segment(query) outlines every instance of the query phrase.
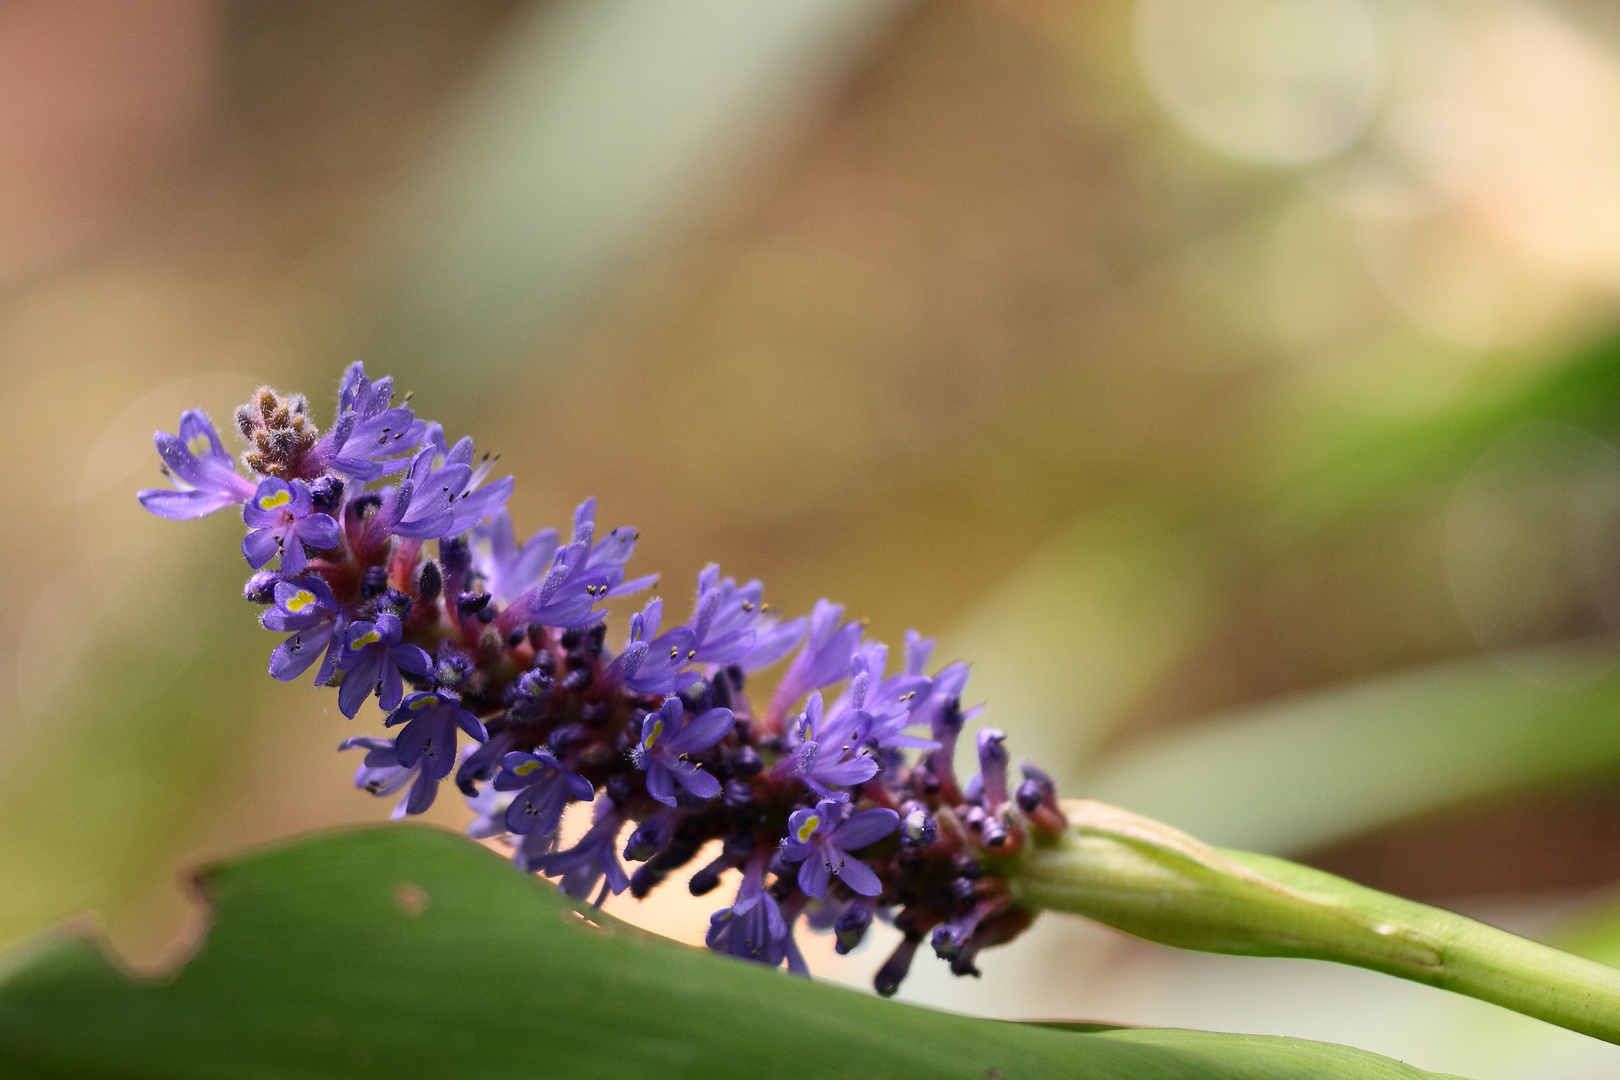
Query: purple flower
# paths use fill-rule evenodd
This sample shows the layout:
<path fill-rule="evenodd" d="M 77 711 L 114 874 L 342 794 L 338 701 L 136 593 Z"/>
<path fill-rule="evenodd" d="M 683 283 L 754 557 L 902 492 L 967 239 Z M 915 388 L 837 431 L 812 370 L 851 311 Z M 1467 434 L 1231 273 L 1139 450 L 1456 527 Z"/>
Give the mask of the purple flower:
<path fill-rule="evenodd" d="M 491 471 L 493 462 L 488 455 L 475 467 L 473 463 L 474 449 L 472 439 L 464 437 L 451 448 L 446 447 L 442 429 L 436 424 L 429 424 L 424 447 L 412 458 L 408 476 L 412 492 L 409 505 L 394 528 L 396 534 L 417 539 L 430 539 L 462 533 L 488 515 L 502 509 L 513 488 L 514 480 L 509 476 L 485 488 L 478 487 Z"/>
<path fill-rule="evenodd" d="M 739 588 L 731 577 L 720 579 L 718 564 L 710 564 L 699 574 L 698 585 L 699 591 L 693 614 L 688 624 L 693 637 L 694 662 L 726 665 L 738 662 L 752 650 L 757 634 L 756 628 L 763 609 L 763 585 L 755 579 Z"/>
<path fill-rule="evenodd" d="M 965 723 L 980 712 L 980 707 L 965 711 L 960 708 L 960 698 L 969 676 L 969 667 L 958 661 L 943 668 L 934 677 L 926 699 L 912 715 L 912 723 L 928 723 L 933 739 L 940 747 L 926 756 L 928 770 L 941 782 L 948 798 L 957 794 L 954 761 L 956 741 Z"/>
<path fill-rule="evenodd" d="M 840 681 L 849 675 L 850 663 L 862 632 L 860 623 L 842 623 L 844 607 L 824 600 L 817 601 L 809 620 L 808 637 L 803 648 L 784 674 L 772 699 L 767 715 L 768 720 L 779 724 L 794 702 L 807 693 Z"/>
<path fill-rule="evenodd" d="M 422 776 L 436 784 L 451 772 L 456 762 L 458 728 L 479 743 L 487 741 L 488 735 L 481 721 L 461 707 L 459 697 L 447 691 L 435 690 L 409 694 L 386 719 L 385 726 L 406 725 L 395 739 L 394 750 L 399 764 L 406 767 L 420 767 Z"/>
<path fill-rule="evenodd" d="M 363 364 L 357 361 L 347 371 L 340 389 L 338 415 L 333 427 L 314 447 L 300 467 L 302 473 L 311 477 L 330 468 L 362 481 L 376 479 L 405 467 L 411 460 L 405 456 L 420 443 L 427 427 L 409 408 L 391 408 L 394 380 L 384 377 L 373 383 L 365 374 Z"/>
<path fill-rule="evenodd" d="M 506 809 L 510 802 L 510 793 L 498 792 L 491 786 L 479 790 L 476 795 L 465 796 L 465 803 L 475 816 L 466 829 L 467 835 L 476 839 L 485 839 L 503 835 L 507 831 L 504 819 Z"/>
<path fill-rule="evenodd" d="M 554 853 L 560 836 L 560 831 L 543 832 L 534 830 L 518 837 L 513 856 L 513 864 L 526 873 L 542 873 L 544 861 Z M 576 886 L 589 871 L 582 864 L 573 869 L 580 875 L 575 878 Z M 587 880 L 581 887 L 584 895 L 588 895 L 592 882 Z M 500 826 L 504 831 L 504 812 Z M 598 898 L 598 906 L 605 897 Z"/>
<path fill-rule="evenodd" d="M 697 600 L 688 626 L 693 634 L 693 662 L 721 665 L 736 665 L 745 671 L 755 670 L 780 660 L 802 639 L 807 620 L 800 618 L 779 623 L 774 616 L 766 616 L 762 584 L 756 579 L 739 588 L 731 577 L 720 579 L 718 564 L 711 564 L 699 574 Z"/>
<path fill-rule="evenodd" d="M 410 767 L 401 763 L 393 741 L 366 737 L 345 739 L 339 746 L 340 751 L 360 747 L 368 751 L 355 776 L 355 786 L 379 796 L 391 795 L 410 783 L 410 789 L 397 805 L 391 817 L 397 820 L 409 814 L 421 814 L 433 804 L 439 783 L 428 775 L 420 758 Z"/>
<path fill-rule="evenodd" d="M 559 545 L 559 536 L 555 529 L 547 528 L 535 533 L 520 548 L 516 543 L 510 515 L 502 508 L 472 527 L 473 542 L 479 569 L 494 600 L 504 605 L 540 583 L 550 565 Z"/>
<path fill-rule="evenodd" d="M 336 547 L 342 538 L 338 522 L 326 514 L 313 512 L 313 502 L 309 486 L 302 480 L 285 481 L 277 478 L 269 478 L 260 482 L 253 496 L 243 507 L 244 520 L 251 530 L 242 541 L 243 554 L 254 569 L 262 568 L 278 551 L 281 555 L 281 571 L 298 574 L 306 564 L 305 543 L 319 551 Z"/>
<path fill-rule="evenodd" d="M 984 941 L 976 936 L 981 924 L 1006 904 L 1006 897 L 989 897 L 979 901 L 966 913 L 936 927 L 931 936 L 931 944 L 937 956 L 950 962 L 953 975 L 975 975 L 979 973 L 973 962 Z"/>
<path fill-rule="evenodd" d="M 1033 814 L 1042 804 L 1049 804 L 1056 810 L 1056 785 L 1048 774 L 1030 761 L 1022 761 L 1019 767 L 1025 778 L 1018 788 L 1015 797 L 1020 809 L 1027 814 Z"/>
<path fill-rule="evenodd" d="M 567 769 L 551 754 L 545 751 L 506 753 L 501 762 L 501 771 L 494 780 L 494 791 L 518 791 L 508 806 L 504 819 L 507 829 L 513 833 L 526 834 L 536 830 L 546 834 L 555 830 L 571 796 L 580 801 L 590 801 L 595 793 L 591 782 Z"/>
<path fill-rule="evenodd" d="M 776 900 L 764 887 L 763 880 L 766 858 L 756 857 L 749 861 L 742 884 L 732 905 L 714 913 L 705 940 L 709 948 L 743 959 L 761 963 L 774 968 L 787 959 L 790 972 L 809 977 L 808 967 L 793 938 L 791 929 Z"/>
<path fill-rule="evenodd" d="M 170 519 L 190 519 L 207 515 L 225 507 L 242 503 L 254 494 L 254 483 L 237 473 L 233 460 L 224 450 L 216 430 L 207 417 L 197 409 L 182 412 L 178 435 L 162 432 L 155 433 L 154 442 L 174 489 L 146 489 L 137 494 L 143 507 L 155 515 Z"/>
<path fill-rule="evenodd" d="M 735 721 L 731 710 L 723 708 L 711 709 L 687 724 L 683 705 L 677 696 L 666 700 L 659 711 L 648 714 L 643 721 L 641 739 L 631 752 L 634 763 L 646 773 L 646 790 L 652 798 L 669 806 L 676 806 L 676 783 L 697 799 L 710 799 L 720 793 L 720 782 L 689 758 L 713 747 L 731 731 Z"/>
<path fill-rule="evenodd" d="M 656 696 L 675 694 L 702 678 L 697 672 L 680 670 L 687 664 L 693 662 L 696 652 L 693 646 L 693 632 L 686 627 L 675 627 L 660 636 L 658 632 L 662 614 L 662 600 L 655 598 L 646 605 L 642 611 L 631 616 L 629 638 L 625 649 L 612 665 L 612 671 L 622 684 L 634 693 Z"/>
<path fill-rule="evenodd" d="M 963 793 L 967 802 L 981 804 L 986 813 L 994 815 L 1008 799 L 1007 773 L 1008 769 L 1008 755 L 1005 745 L 1006 736 L 1003 731 L 993 728 L 980 728 L 976 738 L 976 747 L 981 771 L 970 780 Z"/>
<path fill-rule="evenodd" d="M 277 581 L 273 587 L 273 607 L 263 613 L 261 623 L 268 629 L 278 632 L 296 631 L 273 651 L 270 663 L 270 675 L 280 681 L 288 681 L 298 678 L 324 650 L 324 659 L 316 678 L 317 685 L 324 685 L 334 673 L 342 653 L 341 614 L 329 588 L 321 578 L 311 575 L 302 579 Z"/>
<path fill-rule="evenodd" d="M 596 800 L 593 825 L 576 845 L 568 850 L 529 861 L 529 869 L 536 869 L 548 876 L 561 876 L 560 889 L 576 899 L 586 899 L 600 880 L 602 887 L 594 902 L 599 907 L 609 893 L 617 895 L 629 886 L 629 880 L 618 858 L 616 840 L 624 820 L 609 796 L 603 795 Z M 529 836 L 543 835 L 531 832 Z"/>
<path fill-rule="evenodd" d="M 851 661 L 851 681 L 848 691 L 835 710 L 850 709 L 862 714 L 860 721 L 865 730 L 864 739 L 869 745 L 883 749 L 936 749 L 940 744 L 933 740 L 906 734 L 903 730 L 914 721 L 913 715 L 927 699 L 932 680 L 920 674 L 901 673 L 887 679 L 883 678 L 888 648 L 877 642 L 862 647 Z"/>
<path fill-rule="evenodd" d="M 860 713 L 848 709 L 836 718 L 825 718 L 821 693 L 811 693 L 797 726 L 800 743 L 782 763 L 810 790 L 822 799 L 837 802 L 849 801 L 849 793 L 832 789 L 860 784 L 877 774 L 880 765 L 862 741 L 863 732 L 854 725 Z"/>
<path fill-rule="evenodd" d="M 396 801 L 395 818 L 428 811 L 447 776 L 470 801 L 473 836 L 504 838 L 521 870 L 551 875 L 568 895 L 600 904 L 612 893 L 642 898 L 711 845 L 722 845 L 687 882 L 694 897 L 714 892 L 732 869 L 744 878 L 732 904 L 712 916 L 706 940 L 715 951 L 808 974 L 793 935 L 800 918 L 835 934 L 839 953 L 857 947 L 880 917 L 905 935 L 874 981 L 880 994 L 893 994 L 920 943 L 930 941 L 956 974 L 973 974 L 977 951 L 1012 939 L 1032 918 L 1006 874 L 1030 843 L 1057 841 L 1065 823 L 1051 780 L 1031 765 L 1013 792 L 1001 732 L 978 733 L 979 775 L 962 791 L 951 767 L 953 749 L 973 711 L 961 707 L 968 667 L 954 663 L 928 676 L 934 642 L 908 631 L 900 672 L 888 672 L 889 651 L 826 599 L 809 616 L 782 621 L 765 609 L 761 582 L 727 577 L 712 563 L 701 571 L 689 619 L 671 626 L 657 597 L 632 616 L 622 651 L 607 649 L 606 604 L 658 580 L 625 576 L 639 533 L 629 527 L 598 534 L 594 498 L 576 508 L 570 540 L 546 528 L 519 545 L 506 505 L 514 482 L 491 475 L 496 461 L 393 401 L 392 379 L 371 380 L 357 363 L 343 377 L 335 425 L 323 436 L 308 423 L 304 398 L 261 389 L 236 415 L 251 451 L 235 465 L 202 413 L 183 413 L 178 435 L 155 436 L 175 490 L 141 492 L 141 502 L 162 517 L 194 517 L 244 502 L 242 552 L 255 570 L 243 591 L 266 628 L 279 633 L 270 674 L 291 681 L 319 663 L 315 682 L 336 687 L 339 709 L 352 718 L 375 692 L 392 738 L 349 738 L 340 748 L 364 751 L 355 784 Z M 572 802 L 594 800 L 588 830 L 565 850 L 560 823 Z M 785 671 L 765 709 L 755 709 L 751 671 L 781 661 Z"/>
<path fill-rule="evenodd" d="M 431 539 L 453 534 L 454 514 L 450 506 L 466 486 L 471 474 L 471 468 L 464 463 L 445 463 L 435 466 L 435 462 L 440 456 L 436 447 L 429 445 L 422 448 L 413 458 L 405 481 L 401 482 L 399 490 L 409 493 L 401 498 L 405 508 L 391 530 L 399 535 L 417 539 Z"/>
<path fill-rule="evenodd" d="M 835 951 L 841 955 L 847 955 L 862 943 L 873 921 L 873 911 L 870 903 L 862 900 L 851 902 L 838 917 L 832 928 L 835 936 Z"/>
<path fill-rule="evenodd" d="M 495 623 L 500 633 L 508 633 L 524 623 L 562 628 L 585 627 L 602 619 L 594 605 L 608 598 L 635 592 L 655 584 L 657 575 L 624 581 L 624 564 L 633 552 L 639 533 L 631 528 L 613 529 L 604 540 L 594 543 L 595 499 L 587 499 L 575 512 L 573 542 L 555 552 L 552 565 L 542 581 L 514 601 Z"/>
<path fill-rule="evenodd" d="M 746 654 L 736 661 L 736 666 L 745 672 L 751 672 L 771 665 L 784 657 L 803 641 L 809 619 L 803 616 L 780 621 L 775 616 L 766 615 L 756 624 L 754 644 Z"/>
<path fill-rule="evenodd" d="M 402 643 L 403 626 L 393 613 L 382 612 L 372 621 L 357 621 L 349 624 L 344 635 L 344 650 L 337 667 L 346 673 L 339 689 L 339 707 L 346 717 L 353 718 L 366 698 L 375 691 L 382 708 L 391 711 L 400 704 L 403 694 L 401 669 L 417 676 L 425 676 L 431 671 L 431 659 L 425 651 L 414 645 Z"/>
<path fill-rule="evenodd" d="M 473 750 L 463 758 L 457 772 L 456 779 L 457 786 L 470 798 L 475 792 L 477 783 L 491 780 L 499 771 L 501 759 L 512 750 L 517 740 L 516 735 L 509 726 L 502 730 L 492 733 L 487 741 Z"/>
<path fill-rule="evenodd" d="M 822 898 L 833 875 L 839 876 L 850 889 L 864 896 L 877 896 L 882 890 L 882 884 L 875 872 L 848 852 L 863 848 L 893 833 L 900 822 L 895 811 L 885 808 L 868 808 L 841 820 L 842 808 L 838 802 L 823 800 L 813 809 L 801 809 L 790 815 L 787 836 L 780 848 L 783 862 L 800 864 L 797 880 L 800 888 L 808 896 Z"/>
<path fill-rule="evenodd" d="M 414 483 L 407 477 L 398 484 L 350 501 L 345 508 L 344 525 L 352 552 L 362 560 L 381 554 L 412 505 Z"/>
<path fill-rule="evenodd" d="M 433 462 L 437 474 L 445 474 L 446 478 L 461 476 L 460 467 L 468 469 L 465 480 L 458 487 L 447 482 L 436 485 L 417 479 L 417 492 L 434 491 L 436 487 L 451 486 L 454 491 L 447 504 L 451 519 L 447 531 L 436 535 L 455 535 L 466 531 L 487 517 L 503 510 L 515 484 L 514 477 L 508 476 L 485 487 L 484 483 L 493 469 L 496 459 L 487 453 L 475 462 L 475 451 L 471 437 L 463 437 L 452 447 L 448 447 L 441 427 L 435 423 L 428 426 L 426 440 L 437 453 L 439 460 Z M 413 460 L 412 475 L 416 476 L 416 464 Z M 458 470 L 450 475 L 444 471 Z"/>

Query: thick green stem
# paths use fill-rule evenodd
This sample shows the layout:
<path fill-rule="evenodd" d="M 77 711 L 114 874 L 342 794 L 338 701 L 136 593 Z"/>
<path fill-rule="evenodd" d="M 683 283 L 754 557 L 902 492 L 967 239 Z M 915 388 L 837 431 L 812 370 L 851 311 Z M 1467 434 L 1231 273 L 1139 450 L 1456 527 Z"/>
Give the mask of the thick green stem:
<path fill-rule="evenodd" d="M 1212 848 L 1166 826 L 1099 802 L 1066 802 L 1071 826 L 1057 844 L 1032 849 L 1011 877 L 1015 895 L 1029 907 L 1078 914 L 1145 939 L 1182 948 L 1243 955 L 1313 958 L 1360 966 L 1471 996 L 1613 1043 L 1620 1043 L 1620 970 L 1570 955 L 1448 912 L 1397 898 L 1279 858 Z"/>

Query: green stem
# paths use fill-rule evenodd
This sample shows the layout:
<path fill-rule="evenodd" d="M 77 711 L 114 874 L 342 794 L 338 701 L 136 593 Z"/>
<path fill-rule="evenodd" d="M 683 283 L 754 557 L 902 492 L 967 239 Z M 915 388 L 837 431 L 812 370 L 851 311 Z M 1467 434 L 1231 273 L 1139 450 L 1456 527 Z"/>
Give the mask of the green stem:
<path fill-rule="evenodd" d="M 1011 878 L 1016 897 L 1028 907 L 1078 914 L 1142 938 L 1178 947 L 1230 954 L 1323 959 L 1368 968 L 1471 996 L 1613 1043 L 1620 1043 L 1620 970 L 1576 957 L 1439 909 L 1394 897 L 1282 859 L 1209 847 L 1169 827 L 1099 802 L 1066 802 L 1071 825 L 1058 843 L 1030 850 Z"/>

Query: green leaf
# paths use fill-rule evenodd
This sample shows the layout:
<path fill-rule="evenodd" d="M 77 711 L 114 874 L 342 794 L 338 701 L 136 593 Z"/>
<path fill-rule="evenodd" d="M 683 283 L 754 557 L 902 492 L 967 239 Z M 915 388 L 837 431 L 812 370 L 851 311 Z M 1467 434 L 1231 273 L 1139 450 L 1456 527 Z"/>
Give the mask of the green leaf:
<path fill-rule="evenodd" d="M 647 1078 L 915 1077 L 929 1080 L 1046 1077 L 1262 1080 L 1425 1077 L 1434 1075 L 1354 1049 L 1289 1039 L 1162 1030 L 1066 1031 L 940 1014 L 800 979 L 649 936 L 595 912 L 576 911 L 544 883 L 518 874 L 498 856 L 460 837 L 428 829 L 396 826 L 324 835 L 205 871 L 199 883 L 214 905 L 214 924 L 198 954 L 172 979 L 146 980 L 124 977 L 85 936 L 55 935 L 33 944 L 0 970 L 0 1077 L 333 1077 L 337 1076 Z"/>

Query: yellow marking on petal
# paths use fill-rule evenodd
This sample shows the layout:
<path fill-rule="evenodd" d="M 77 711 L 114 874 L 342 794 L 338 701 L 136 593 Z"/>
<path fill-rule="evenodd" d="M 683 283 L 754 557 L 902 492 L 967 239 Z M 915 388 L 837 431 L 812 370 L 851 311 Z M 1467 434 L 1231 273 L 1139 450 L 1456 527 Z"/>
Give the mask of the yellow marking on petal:
<path fill-rule="evenodd" d="M 662 733 L 665 727 L 664 721 L 660 719 L 654 722 L 652 730 L 645 738 L 643 744 L 644 748 L 648 750 L 652 749 L 656 741 Z"/>
<path fill-rule="evenodd" d="M 206 434 L 200 433 L 191 438 L 186 445 L 189 452 L 196 457 L 206 456 L 212 452 L 212 443 Z"/>
<path fill-rule="evenodd" d="M 316 595 L 307 590 L 298 590 L 286 603 L 286 607 L 289 612 L 296 614 L 317 601 Z"/>
<path fill-rule="evenodd" d="M 277 509 L 290 503 L 293 499 L 290 491 L 283 490 L 274 492 L 262 498 L 259 502 L 261 509 L 269 511 Z"/>
<path fill-rule="evenodd" d="M 541 767 L 541 762 L 530 760 L 521 763 L 512 770 L 517 776 L 525 776 Z"/>
<path fill-rule="evenodd" d="M 380 641 L 380 634 L 375 630 L 370 630 L 356 639 L 351 644 L 351 648 L 358 649 Z"/>
<path fill-rule="evenodd" d="M 417 699 L 411 703 L 410 707 L 411 711 L 416 711 L 436 703 L 436 699 L 430 696 Z"/>
<path fill-rule="evenodd" d="M 819 815 L 810 815 L 801 825 L 797 833 L 798 842 L 806 843 L 819 827 L 821 820 Z"/>

